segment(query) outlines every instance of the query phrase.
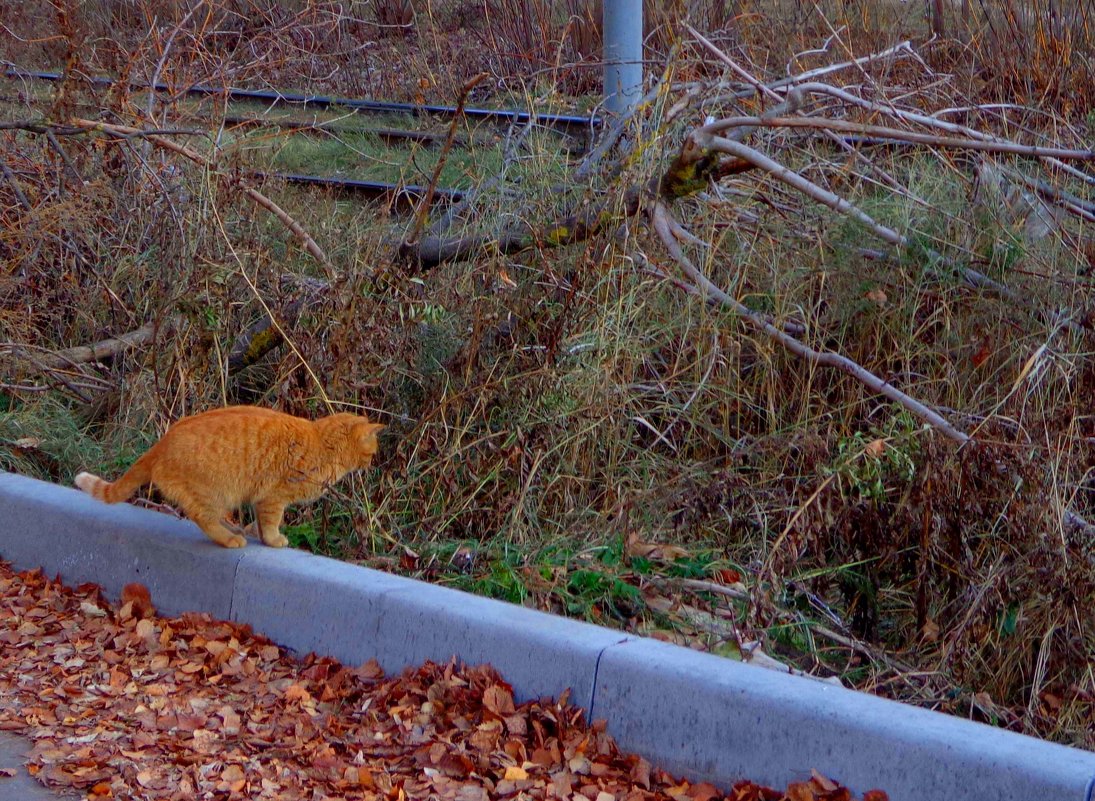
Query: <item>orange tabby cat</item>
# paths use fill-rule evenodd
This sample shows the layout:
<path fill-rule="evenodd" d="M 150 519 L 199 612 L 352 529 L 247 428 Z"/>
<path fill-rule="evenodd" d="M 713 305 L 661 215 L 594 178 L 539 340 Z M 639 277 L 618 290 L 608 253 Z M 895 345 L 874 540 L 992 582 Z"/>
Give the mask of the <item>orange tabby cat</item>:
<path fill-rule="evenodd" d="M 112 483 L 84 471 L 75 477 L 75 485 L 94 497 L 112 504 L 126 500 L 142 485 L 153 483 L 163 494 L 181 506 L 210 539 L 227 548 L 244 547 L 246 539 L 228 528 L 225 517 L 245 503 L 253 504 L 259 534 L 266 545 L 283 548 L 288 542 L 279 530 L 287 504 L 318 498 L 327 487 L 350 472 L 367 467 L 377 451 L 377 433 L 385 427 L 356 414 L 340 413 L 313 421 L 259 407 L 234 405 L 179 419 L 122 477 Z"/>

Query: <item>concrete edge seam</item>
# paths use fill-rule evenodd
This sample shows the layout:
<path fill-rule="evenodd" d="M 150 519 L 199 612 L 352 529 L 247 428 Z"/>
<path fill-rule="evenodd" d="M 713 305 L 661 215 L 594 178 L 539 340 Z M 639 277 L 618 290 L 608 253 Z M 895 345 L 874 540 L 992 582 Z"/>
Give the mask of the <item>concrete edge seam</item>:
<path fill-rule="evenodd" d="M 587 705 L 582 705 L 587 709 L 590 720 L 595 720 L 597 711 L 596 698 L 596 692 L 600 666 L 602 658 L 609 648 L 626 642 L 628 638 L 624 635 L 617 642 L 603 647 L 597 654 L 593 667 L 591 694 Z"/>

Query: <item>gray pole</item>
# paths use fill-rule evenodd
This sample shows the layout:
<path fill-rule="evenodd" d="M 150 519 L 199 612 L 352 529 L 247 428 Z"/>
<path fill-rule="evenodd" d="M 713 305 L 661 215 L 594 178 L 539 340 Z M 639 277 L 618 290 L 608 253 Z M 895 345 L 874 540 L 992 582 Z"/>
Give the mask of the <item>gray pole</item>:
<path fill-rule="evenodd" d="M 605 110 L 615 114 L 622 114 L 635 105 L 642 95 L 643 70 L 642 59 L 643 19 L 643 0 L 603 0 L 604 74 Z"/>

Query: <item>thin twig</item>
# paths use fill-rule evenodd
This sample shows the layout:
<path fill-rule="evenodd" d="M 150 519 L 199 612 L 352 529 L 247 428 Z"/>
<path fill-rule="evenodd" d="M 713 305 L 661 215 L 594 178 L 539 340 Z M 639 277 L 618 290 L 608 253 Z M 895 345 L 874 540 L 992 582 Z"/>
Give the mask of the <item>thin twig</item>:
<path fill-rule="evenodd" d="M 772 89 L 776 89 L 805 82 L 811 81 L 829 74 L 853 67 L 861 68 L 865 65 L 890 58 L 891 56 L 910 55 L 914 53 L 910 40 L 904 40 L 886 49 L 851 60 L 809 70 L 777 80 L 766 85 Z"/>
<path fill-rule="evenodd" d="M 446 140 L 440 153 L 414 221 L 411 231 L 403 243 L 403 249 L 409 250 L 415 247 L 419 235 L 424 225 L 441 172 L 447 160 L 447 156 L 455 138 L 458 124 L 463 120 L 463 111 L 470 91 L 479 83 L 487 77 L 487 73 L 478 73 L 466 82 L 461 89 Z"/>
<path fill-rule="evenodd" d="M 31 211 L 32 207 L 29 201 L 19 185 L 15 176 L 7 164 L 5 160 L 0 160 L 0 171 L 11 187 L 20 205 L 27 211 Z"/>
<path fill-rule="evenodd" d="M 65 168 L 81 187 L 85 182 L 82 176 L 63 148 L 52 130 L 46 130 L 45 135 L 52 148 L 57 152 L 63 163 Z"/>

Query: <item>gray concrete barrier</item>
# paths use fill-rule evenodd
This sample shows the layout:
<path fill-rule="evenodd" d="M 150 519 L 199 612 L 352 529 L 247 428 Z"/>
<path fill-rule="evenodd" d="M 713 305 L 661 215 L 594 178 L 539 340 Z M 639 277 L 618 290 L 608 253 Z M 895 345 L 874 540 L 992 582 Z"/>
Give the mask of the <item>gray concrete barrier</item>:
<path fill-rule="evenodd" d="M 522 700 L 572 689 L 572 700 L 603 720 L 621 745 L 678 774 L 727 786 L 744 777 L 780 786 L 819 771 L 859 792 L 876 787 L 887 791 L 893 801 L 1053 798 L 1057 801 L 1095 801 L 1095 753 L 1064 747 L 921 709 L 436 586 L 290 550 L 273 550 L 255 542 L 238 551 L 212 545 L 191 523 L 127 505 L 107 506 L 71 489 L 0 472 L 0 557 L 23 569 L 39 567 L 69 583 L 97 582 L 115 599 L 127 582 L 145 583 L 162 614 L 199 611 L 244 623 L 298 653 L 317 651 L 354 665 L 375 657 L 389 673 L 428 660 L 494 664 Z"/>

